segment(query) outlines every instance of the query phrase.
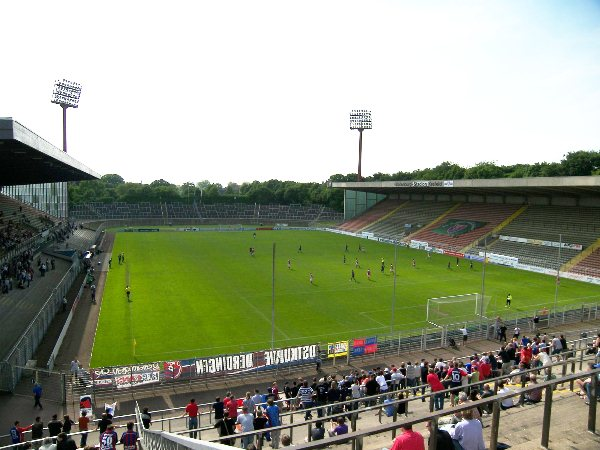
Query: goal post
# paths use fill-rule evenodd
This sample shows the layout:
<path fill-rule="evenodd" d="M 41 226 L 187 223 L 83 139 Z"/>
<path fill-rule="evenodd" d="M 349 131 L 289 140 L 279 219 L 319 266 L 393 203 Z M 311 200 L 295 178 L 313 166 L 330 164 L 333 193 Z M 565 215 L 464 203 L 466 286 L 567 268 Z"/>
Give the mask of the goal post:
<path fill-rule="evenodd" d="M 481 318 L 486 318 L 488 304 L 490 300 L 490 296 L 483 296 L 478 293 L 471 293 L 444 297 L 430 298 L 427 301 L 427 322 L 436 326 L 440 326 L 477 320 Z"/>

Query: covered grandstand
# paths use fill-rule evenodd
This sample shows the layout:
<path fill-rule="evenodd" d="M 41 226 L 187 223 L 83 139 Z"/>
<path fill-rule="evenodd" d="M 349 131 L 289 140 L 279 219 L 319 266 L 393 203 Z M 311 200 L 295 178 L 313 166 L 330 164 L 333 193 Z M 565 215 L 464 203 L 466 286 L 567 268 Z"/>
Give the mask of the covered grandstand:
<path fill-rule="evenodd" d="M 547 177 L 515 179 L 403 181 L 368 182 L 334 182 L 331 187 L 344 190 L 344 223 L 338 227 L 343 231 L 440 252 L 454 253 L 458 256 L 475 258 L 487 254 L 491 261 L 521 268 L 531 268 L 565 272 L 595 282 L 600 275 L 600 176 L 576 176 L 572 177 Z"/>
<path fill-rule="evenodd" d="M 0 118 L 0 248 L 0 261 L 3 291 L 0 295 L 0 327 L 3 331 L 0 337 L 0 390 L 12 390 L 19 378 L 22 369 L 32 358 L 54 319 L 62 308 L 62 300 L 68 293 L 80 272 L 79 253 L 87 248 L 94 239 L 95 234 L 89 230 L 74 230 L 73 223 L 68 221 L 68 203 L 66 182 L 70 181 L 98 179 L 99 175 L 11 118 Z M 69 306 L 74 301 L 69 296 Z"/>

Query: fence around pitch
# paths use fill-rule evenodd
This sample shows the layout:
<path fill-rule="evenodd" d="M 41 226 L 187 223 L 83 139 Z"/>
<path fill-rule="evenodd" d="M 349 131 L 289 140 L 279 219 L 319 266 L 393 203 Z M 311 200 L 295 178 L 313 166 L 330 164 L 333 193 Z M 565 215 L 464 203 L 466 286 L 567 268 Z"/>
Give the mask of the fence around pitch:
<path fill-rule="evenodd" d="M 300 360 L 293 363 L 277 364 L 266 368 L 258 366 L 239 374 L 210 373 L 206 372 L 200 375 L 191 375 L 183 379 L 173 379 L 168 377 L 162 366 L 168 363 L 164 361 L 146 364 L 157 367 L 152 370 L 155 380 L 151 383 L 141 383 L 137 386 L 123 387 L 118 385 L 117 380 L 128 374 L 136 374 L 138 365 L 90 369 L 90 378 L 87 383 L 81 383 L 72 394 L 85 394 L 98 395 L 115 394 L 126 389 L 152 390 L 174 383 L 205 383 L 225 375 L 230 379 L 238 377 L 263 376 L 268 373 L 283 376 L 300 367 L 315 363 L 316 359 L 312 358 L 308 360 Z M 310 347 L 316 346 L 319 350 L 320 360 L 336 362 L 341 360 L 344 365 L 356 359 L 361 361 L 380 356 L 398 355 L 406 353 L 447 347 L 451 338 L 458 342 L 462 341 L 462 333 L 459 329 L 466 325 L 462 323 L 434 328 L 426 328 L 399 332 L 387 335 L 376 335 L 377 349 L 373 354 L 354 356 L 353 339 L 348 340 L 347 353 L 335 358 L 327 357 L 326 346 L 319 344 L 311 344 Z M 577 307 L 567 306 L 548 314 L 547 320 L 542 321 L 555 328 L 568 323 L 585 322 L 600 319 L 600 304 L 586 304 Z M 481 320 L 467 323 L 469 338 L 475 340 L 492 340 L 496 338 L 494 330 L 495 320 L 489 319 Z M 512 328 L 517 327 L 521 328 L 523 334 L 529 334 L 533 331 L 531 319 L 537 311 L 529 311 L 504 322 L 512 333 Z M 102 371 L 113 374 L 100 385 L 94 382 L 94 371 Z M 212 358 L 221 358 L 239 355 L 218 355 Z M 257 354 L 264 353 L 259 351 L 250 353 Z M 207 358 L 190 358 L 189 360 L 202 359 Z"/>
<path fill-rule="evenodd" d="M 11 348 L 0 364 L 0 391 L 6 391 L 13 392 L 16 385 L 20 379 L 24 369 L 38 347 L 55 315 L 60 310 L 62 303 L 62 299 L 67 293 L 80 272 L 80 261 L 74 256 L 70 267 L 68 271 L 59 282 L 34 318 L 15 345 Z"/>

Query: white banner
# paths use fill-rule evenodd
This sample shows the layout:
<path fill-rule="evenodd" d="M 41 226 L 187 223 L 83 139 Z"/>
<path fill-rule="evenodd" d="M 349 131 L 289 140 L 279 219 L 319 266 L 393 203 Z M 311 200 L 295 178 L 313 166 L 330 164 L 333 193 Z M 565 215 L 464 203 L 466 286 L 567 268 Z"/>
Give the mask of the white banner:
<path fill-rule="evenodd" d="M 580 244 L 576 244 L 561 242 L 532 239 L 510 236 L 500 235 L 499 238 L 500 240 L 539 245 L 554 247 L 558 247 L 581 251 L 584 247 Z"/>

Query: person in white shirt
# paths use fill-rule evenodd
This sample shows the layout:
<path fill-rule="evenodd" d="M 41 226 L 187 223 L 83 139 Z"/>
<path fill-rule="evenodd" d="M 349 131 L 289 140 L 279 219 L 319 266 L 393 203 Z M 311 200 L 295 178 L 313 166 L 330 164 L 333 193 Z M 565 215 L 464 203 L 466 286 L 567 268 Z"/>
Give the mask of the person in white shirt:
<path fill-rule="evenodd" d="M 44 437 L 43 443 L 39 448 L 39 450 L 55 450 L 57 449 L 57 445 L 52 442 L 52 438 L 50 437 L 46 437 L 45 439 Z"/>
<path fill-rule="evenodd" d="M 378 375 L 375 379 L 379 386 L 379 392 L 384 393 L 388 391 L 388 387 L 387 382 L 383 373 L 383 371 L 380 371 Z"/>
<path fill-rule="evenodd" d="M 463 450 L 485 450 L 486 448 L 483 437 L 483 431 L 482 424 L 479 420 L 473 419 L 473 410 L 466 410 L 462 412 L 463 419 L 453 428 L 449 429 L 450 436 L 460 444 Z"/>
<path fill-rule="evenodd" d="M 405 378 L 403 374 L 395 367 L 392 370 L 391 378 L 392 386 L 392 390 L 397 390 L 400 388 L 401 380 Z"/>
<path fill-rule="evenodd" d="M 514 398 L 512 397 L 507 397 L 501 401 L 501 409 L 504 410 L 511 408 L 514 406 Z M 498 394 L 514 393 L 513 392 L 513 391 L 505 386 L 504 382 L 500 382 L 498 385 Z"/>

